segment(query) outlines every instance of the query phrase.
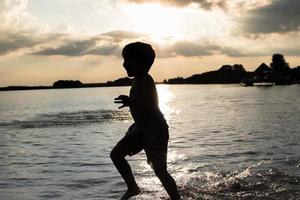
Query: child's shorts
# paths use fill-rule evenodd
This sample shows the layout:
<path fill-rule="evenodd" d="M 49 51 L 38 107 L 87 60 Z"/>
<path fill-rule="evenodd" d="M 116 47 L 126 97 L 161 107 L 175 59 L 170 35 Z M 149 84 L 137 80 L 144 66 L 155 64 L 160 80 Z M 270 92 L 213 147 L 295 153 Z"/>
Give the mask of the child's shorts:
<path fill-rule="evenodd" d="M 131 156 L 136 154 L 140 152 L 142 150 L 144 150 L 147 157 L 147 161 L 151 166 L 152 167 L 162 167 L 166 168 L 167 153 L 168 145 L 168 141 L 169 137 L 168 133 L 168 129 L 164 130 L 164 132 L 158 133 L 154 133 L 154 134 L 150 136 L 146 136 L 135 127 L 135 123 L 129 127 L 129 128 L 124 137 L 118 142 L 123 144 L 121 145 L 126 145 L 128 150 L 127 155 Z"/>

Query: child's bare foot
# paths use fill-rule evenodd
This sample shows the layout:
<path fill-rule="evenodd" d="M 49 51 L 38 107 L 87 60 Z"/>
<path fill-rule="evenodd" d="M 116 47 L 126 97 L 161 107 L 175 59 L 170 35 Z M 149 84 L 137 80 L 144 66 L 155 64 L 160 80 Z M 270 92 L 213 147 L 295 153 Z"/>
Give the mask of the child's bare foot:
<path fill-rule="evenodd" d="M 136 188 L 132 189 L 129 190 L 128 188 L 127 192 L 122 196 L 121 200 L 127 200 L 132 197 L 137 195 L 140 194 L 140 190 L 137 186 Z"/>

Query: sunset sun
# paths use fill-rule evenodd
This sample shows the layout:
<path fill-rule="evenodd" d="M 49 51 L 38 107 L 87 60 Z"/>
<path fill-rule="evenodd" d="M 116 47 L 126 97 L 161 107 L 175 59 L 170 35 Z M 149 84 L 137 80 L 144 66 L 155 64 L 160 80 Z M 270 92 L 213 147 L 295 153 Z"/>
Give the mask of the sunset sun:
<path fill-rule="evenodd" d="M 169 7 L 165 7 L 159 4 L 128 4 L 123 7 L 125 13 L 129 16 L 130 20 L 129 26 L 134 30 L 138 32 L 145 33 L 155 40 L 159 40 L 167 38 L 179 38 L 182 33 L 181 29 L 183 21 L 183 15 L 182 11 L 176 8 Z"/>

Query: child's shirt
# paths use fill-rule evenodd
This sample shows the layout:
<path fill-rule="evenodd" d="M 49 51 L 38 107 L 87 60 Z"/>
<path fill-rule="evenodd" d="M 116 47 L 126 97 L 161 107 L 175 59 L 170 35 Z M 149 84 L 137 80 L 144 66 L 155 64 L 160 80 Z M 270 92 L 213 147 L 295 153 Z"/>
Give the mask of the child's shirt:
<path fill-rule="evenodd" d="M 144 137 L 149 138 L 153 136 L 157 137 L 162 137 L 167 136 L 168 132 L 168 126 L 164 117 L 162 113 L 159 108 L 158 96 L 154 81 L 151 76 L 148 74 L 143 77 L 136 78 L 133 82 L 130 92 L 130 98 L 131 102 L 130 109 L 131 114 L 135 122 L 137 129 L 142 132 Z"/>

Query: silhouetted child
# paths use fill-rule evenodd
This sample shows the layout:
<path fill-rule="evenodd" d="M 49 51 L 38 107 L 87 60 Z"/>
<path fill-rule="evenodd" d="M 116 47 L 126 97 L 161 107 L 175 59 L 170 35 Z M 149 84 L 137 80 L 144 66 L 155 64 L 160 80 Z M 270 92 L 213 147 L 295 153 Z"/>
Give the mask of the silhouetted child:
<path fill-rule="evenodd" d="M 115 99 L 115 103 L 119 103 L 123 104 L 119 108 L 129 106 L 131 114 L 135 123 L 130 126 L 126 134 L 117 144 L 112 150 L 110 155 L 113 162 L 126 183 L 128 188 L 122 199 L 127 199 L 140 193 L 140 190 L 136 182 L 132 173 L 131 168 L 125 158 L 128 155 L 132 156 L 144 149 L 147 157 L 147 161 L 151 166 L 172 200 L 176 200 L 180 199 L 176 184 L 174 180 L 167 171 L 167 152 L 169 135 L 168 130 L 168 126 L 164 117 L 159 108 L 157 91 L 153 79 L 148 73 L 155 59 L 155 53 L 151 46 L 151 45 L 139 42 L 131 43 L 125 46 L 122 52 L 122 54 L 124 61 L 123 65 L 126 70 L 129 77 L 134 77 L 134 79 L 129 96 L 121 95 Z"/>

